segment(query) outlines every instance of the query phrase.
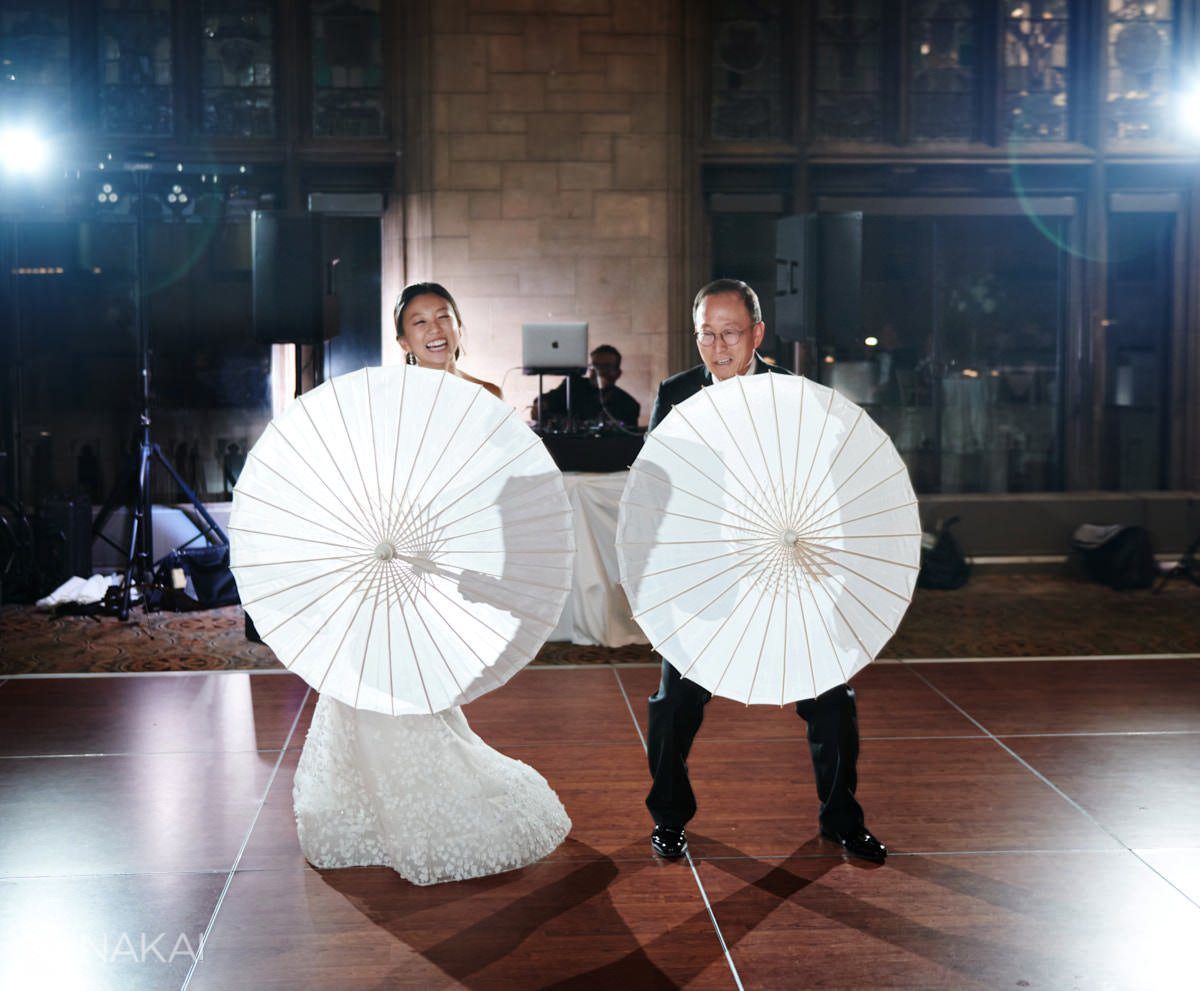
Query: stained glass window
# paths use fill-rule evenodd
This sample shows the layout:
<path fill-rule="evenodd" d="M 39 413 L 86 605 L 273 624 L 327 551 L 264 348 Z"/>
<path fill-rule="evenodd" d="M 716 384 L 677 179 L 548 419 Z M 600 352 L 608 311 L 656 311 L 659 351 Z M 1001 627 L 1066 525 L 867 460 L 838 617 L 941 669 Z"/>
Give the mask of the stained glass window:
<path fill-rule="evenodd" d="M 212 135 L 271 137 L 276 130 L 274 78 L 273 15 L 271 0 L 204 0 L 202 10 L 203 38 L 202 93 L 202 131 Z"/>
<path fill-rule="evenodd" d="M 882 0 L 820 0 L 815 25 L 814 130 L 819 137 L 832 139 L 878 141 L 882 139 L 881 71 L 883 43 Z"/>
<path fill-rule="evenodd" d="M 968 140 L 976 137 L 978 60 L 978 29 L 976 5 L 968 0 L 913 0 L 909 8 L 910 62 L 909 92 L 911 101 L 911 135 L 914 140 Z"/>
<path fill-rule="evenodd" d="M 383 136 L 386 131 L 384 119 L 382 37 L 379 0 L 313 0 L 311 9 L 313 94 L 313 133 L 318 136 L 363 137 Z"/>
<path fill-rule="evenodd" d="M 711 64 L 712 92 L 710 131 L 712 138 L 727 140 L 785 140 L 790 133 L 786 118 L 781 47 L 785 33 L 780 2 L 776 0 L 718 0 L 713 4 Z"/>
<path fill-rule="evenodd" d="M 1027 0 L 1007 3 L 1009 15 L 1005 25 L 1004 51 L 1005 127 L 1010 137 L 1030 141 L 1060 141 L 1069 138 L 1067 77 L 1069 21 L 1068 0 Z"/>
<path fill-rule="evenodd" d="M 173 69 L 171 43 L 171 0 L 102 0 L 98 20 L 101 131 L 112 134 L 169 135 L 173 129 Z"/>
<path fill-rule="evenodd" d="M 51 2 L 6 4 L 0 10 L 0 123 L 11 124 L 36 119 L 42 127 L 64 129 L 67 123 L 69 84 L 69 20 L 66 0 L 51 0 Z"/>
<path fill-rule="evenodd" d="M 1162 138 L 1166 132 L 1171 56 L 1174 39 L 1174 5 L 1172 0 L 1109 0 L 1107 117 L 1109 137 L 1120 141 Z"/>

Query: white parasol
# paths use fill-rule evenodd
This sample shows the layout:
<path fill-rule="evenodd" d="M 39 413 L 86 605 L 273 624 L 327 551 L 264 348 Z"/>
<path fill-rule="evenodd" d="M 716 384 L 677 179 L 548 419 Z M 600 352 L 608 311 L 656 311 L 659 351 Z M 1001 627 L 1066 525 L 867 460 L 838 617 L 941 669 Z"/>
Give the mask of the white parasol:
<path fill-rule="evenodd" d="M 616 542 L 622 578 L 635 618 L 655 648 L 684 675 L 715 694 L 745 702 L 779 704 L 814 697 L 847 680 L 876 656 L 893 634 L 911 600 L 919 564 L 920 530 L 917 504 L 905 466 L 887 435 L 858 407 L 834 391 L 802 377 L 762 374 L 737 377 L 707 388 L 676 406 L 650 436 L 634 464 L 623 494 Z"/>
<path fill-rule="evenodd" d="M 394 714 L 438 711 L 466 702 L 504 683 L 533 657 L 555 625 L 570 587 L 574 539 L 562 477 L 539 438 L 505 404 L 477 386 L 450 374 L 404 365 L 366 369 L 335 378 L 301 397 L 272 423 L 250 452 L 234 493 L 230 526 L 231 564 L 246 611 L 280 660 L 317 689 L 355 707 Z"/>

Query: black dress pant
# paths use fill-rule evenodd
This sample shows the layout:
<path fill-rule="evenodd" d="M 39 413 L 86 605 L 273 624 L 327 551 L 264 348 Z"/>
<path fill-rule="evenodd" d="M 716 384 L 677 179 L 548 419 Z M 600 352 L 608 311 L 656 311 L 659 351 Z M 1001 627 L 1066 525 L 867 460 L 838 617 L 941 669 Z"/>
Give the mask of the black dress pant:
<path fill-rule="evenodd" d="M 664 659 L 660 687 L 649 700 L 648 758 L 653 784 L 645 802 L 656 824 L 679 830 L 696 815 L 696 801 L 688 776 L 687 757 L 712 694 L 683 676 Z M 840 685 L 813 699 L 796 703 L 797 714 L 807 722 L 807 734 L 820 802 L 819 823 L 826 830 L 842 836 L 863 825 L 863 811 L 854 796 L 857 782 L 856 766 L 859 746 L 855 693 L 848 685 Z"/>

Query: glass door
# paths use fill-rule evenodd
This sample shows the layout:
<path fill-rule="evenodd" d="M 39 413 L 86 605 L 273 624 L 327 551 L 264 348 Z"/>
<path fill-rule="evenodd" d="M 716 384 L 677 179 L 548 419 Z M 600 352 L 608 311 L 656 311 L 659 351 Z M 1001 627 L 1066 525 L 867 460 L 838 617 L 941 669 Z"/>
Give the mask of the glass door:
<path fill-rule="evenodd" d="M 1143 197 L 1118 196 L 1114 196 L 1108 225 L 1108 318 L 1105 322 L 1105 417 L 1107 433 L 1113 439 L 1112 456 L 1107 463 L 1106 486 L 1123 491 L 1156 490 L 1166 486 L 1167 386 L 1169 380 L 1167 361 L 1172 323 L 1172 290 L 1177 224 L 1175 212 L 1133 212 Z M 1178 197 L 1154 197 L 1173 200 Z"/>
<path fill-rule="evenodd" d="M 894 440 L 919 492 L 1021 492 L 1062 488 L 1062 439 L 1063 344 L 1066 320 L 1071 201 L 1053 201 L 1051 210 L 1039 210 L 1035 224 L 1014 201 L 855 201 L 854 208 L 863 209 L 862 328 L 818 327 L 821 379 L 863 406 Z"/>

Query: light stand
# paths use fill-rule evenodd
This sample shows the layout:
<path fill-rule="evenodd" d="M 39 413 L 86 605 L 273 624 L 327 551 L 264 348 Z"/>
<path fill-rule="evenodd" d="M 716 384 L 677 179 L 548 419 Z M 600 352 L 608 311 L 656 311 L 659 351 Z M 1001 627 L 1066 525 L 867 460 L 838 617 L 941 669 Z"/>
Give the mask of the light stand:
<path fill-rule="evenodd" d="M 147 176 L 153 167 L 150 163 L 136 162 L 125 167 L 134 174 L 137 191 L 134 246 L 135 320 L 138 337 L 142 401 L 139 444 L 124 475 L 119 477 L 93 526 L 93 538 L 99 538 L 118 550 L 125 551 L 125 570 L 118 597 L 117 616 L 123 621 L 129 618 L 133 587 L 137 586 L 141 591 L 143 607 L 147 613 L 152 609 L 150 591 L 154 584 L 153 526 L 152 515 L 151 470 L 155 462 L 170 475 L 208 527 L 199 536 L 217 535 L 221 543 L 228 545 L 228 538 L 152 437 L 150 410 L 149 330 L 145 304 L 145 207 Z M 131 522 L 127 546 L 123 548 L 105 535 L 102 530 L 118 506 L 124 506 Z"/>

